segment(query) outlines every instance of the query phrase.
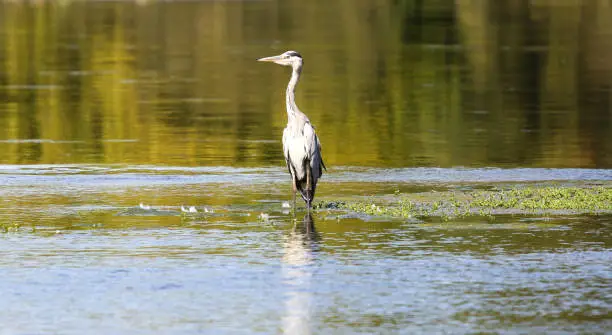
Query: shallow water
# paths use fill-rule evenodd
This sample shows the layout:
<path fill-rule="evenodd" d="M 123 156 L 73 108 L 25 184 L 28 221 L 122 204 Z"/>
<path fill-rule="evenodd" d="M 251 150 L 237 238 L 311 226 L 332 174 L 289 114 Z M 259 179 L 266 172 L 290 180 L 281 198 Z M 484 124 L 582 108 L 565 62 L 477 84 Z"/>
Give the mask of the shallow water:
<path fill-rule="evenodd" d="M 6 334 L 51 332 L 107 334 L 136 333 L 315 333 L 394 332 L 411 333 L 534 332 L 587 333 L 612 331 L 610 319 L 612 274 L 610 267 L 612 222 L 609 216 L 548 218 L 500 217 L 493 223 L 477 217 L 454 222 L 416 224 L 399 220 L 369 221 L 354 217 L 339 217 L 322 209 L 309 218 L 300 206 L 295 216 L 282 206 L 289 198 L 287 179 L 283 168 L 207 168 L 97 165 L 0 166 L 1 197 L 0 222 L 6 224 L 6 232 L 0 235 L 0 266 L 3 270 L 0 322 Z M 399 189 L 405 192 L 462 186 L 483 187 L 502 183 L 531 182 L 566 183 L 612 180 L 610 170 L 534 169 L 373 169 L 342 167 L 329 170 L 320 189 L 320 199 L 379 194 Z M 197 208 L 198 213 L 183 213 L 180 206 Z M 406 175 L 421 181 L 400 182 Z M 490 176 L 476 183 L 472 175 Z"/>

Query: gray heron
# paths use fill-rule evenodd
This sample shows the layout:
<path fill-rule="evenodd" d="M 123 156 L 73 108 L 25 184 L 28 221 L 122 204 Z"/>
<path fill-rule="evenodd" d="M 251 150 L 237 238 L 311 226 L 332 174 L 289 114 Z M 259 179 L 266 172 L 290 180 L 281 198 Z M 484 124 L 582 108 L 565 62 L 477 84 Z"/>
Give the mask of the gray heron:
<path fill-rule="evenodd" d="M 318 180 L 322 175 L 325 166 L 322 159 L 320 142 L 308 117 L 300 111 L 295 102 L 295 89 L 300 77 L 303 65 L 303 59 L 297 51 L 288 51 L 280 55 L 262 58 L 257 61 L 272 62 L 285 66 L 292 66 L 292 74 L 286 92 L 287 125 L 283 132 L 282 140 L 284 157 L 292 180 L 294 208 L 295 204 L 296 192 L 299 191 L 309 211 L 312 205 Z"/>

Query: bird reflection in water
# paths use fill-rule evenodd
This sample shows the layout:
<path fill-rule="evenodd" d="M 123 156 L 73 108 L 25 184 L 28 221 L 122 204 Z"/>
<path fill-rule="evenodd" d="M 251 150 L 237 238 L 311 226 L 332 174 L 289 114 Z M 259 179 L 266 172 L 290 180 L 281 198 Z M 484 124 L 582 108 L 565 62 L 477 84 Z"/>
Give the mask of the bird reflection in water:
<path fill-rule="evenodd" d="M 303 236 L 305 241 L 307 241 L 311 244 L 316 244 L 320 238 L 318 234 L 315 229 L 314 220 L 310 212 L 309 212 L 304 216 L 303 220 L 303 224 L 301 226 L 301 233 Z M 294 229 L 296 228 L 294 225 Z"/>
<path fill-rule="evenodd" d="M 296 222 L 286 239 L 284 244 L 283 269 L 283 283 L 286 288 L 285 299 L 285 314 L 282 321 L 283 334 L 311 334 L 312 291 L 311 284 L 313 275 L 316 268 L 316 258 L 320 236 L 316 231 L 312 214 L 308 213 L 304 217 L 302 223 Z"/>

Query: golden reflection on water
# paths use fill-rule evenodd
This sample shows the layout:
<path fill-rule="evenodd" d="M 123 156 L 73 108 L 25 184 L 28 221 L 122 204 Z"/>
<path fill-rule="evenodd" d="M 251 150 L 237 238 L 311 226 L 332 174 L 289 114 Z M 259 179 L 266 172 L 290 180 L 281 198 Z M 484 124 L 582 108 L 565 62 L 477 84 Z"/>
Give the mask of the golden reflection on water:
<path fill-rule="evenodd" d="M 610 1 L 577 1 L 562 4 L 538 1 L 488 1 L 424 2 L 412 1 L 310 2 L 274 1 L 136 2 L 80 2 L 74 1 L 0 2 L 0 163 L 67 163 L 71 162 L 183 165 L 282 165 L 280 135 L 286 121 L 283 96 L 288 74 L 286 69 L 261 66 L 254 59 L 288 49 L 298 49 L 305 57 L 304 79 L 298 88 L 298 105 L 310 116 L 321 138 L 324 156 L 329 165 L 414 166 L 491 166 L 612 167 L 612 126 L 610 110 L 612 75 L 612 18 Z"/>

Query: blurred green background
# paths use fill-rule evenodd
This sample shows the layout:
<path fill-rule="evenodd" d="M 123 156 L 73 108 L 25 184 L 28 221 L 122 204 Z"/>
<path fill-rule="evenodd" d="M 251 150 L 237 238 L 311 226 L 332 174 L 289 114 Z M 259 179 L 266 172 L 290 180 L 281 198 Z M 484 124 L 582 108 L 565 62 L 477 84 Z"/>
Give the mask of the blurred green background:
<path fill-rule="evenodd" d="M 296 101 L 315 124 L 323 145 L 323 155 L 329 167 L 344 165 L 389 166 L 612 167 L 612 0 L 431 0 L 368 0 L 173 1 L 0 1 L 0 164 L 113 163 L 195 166 L 199 165 L 266 166 L 283 164 L 280 139 L 286 119 L 283 95 L 290 70 L 279 66 L 259 63 L 254 60 L 292 49 L 301 52 L 306 62 Z"/>

